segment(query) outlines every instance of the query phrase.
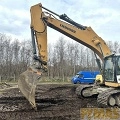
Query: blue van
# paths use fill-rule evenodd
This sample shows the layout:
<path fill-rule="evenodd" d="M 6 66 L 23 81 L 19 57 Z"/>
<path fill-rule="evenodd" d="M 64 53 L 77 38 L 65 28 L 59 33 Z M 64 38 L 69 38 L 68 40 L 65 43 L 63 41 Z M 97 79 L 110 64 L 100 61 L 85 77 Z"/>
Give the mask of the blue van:
<path fill-rule="evenodd" d="M 95 81 L 96 75 L 100 73 L 99 71 L 81 71 L 77 73 L 76 76 L 75 75 L 72 79 L 72 83 L 76 84 L 79 83 L 93 84 Z"/>

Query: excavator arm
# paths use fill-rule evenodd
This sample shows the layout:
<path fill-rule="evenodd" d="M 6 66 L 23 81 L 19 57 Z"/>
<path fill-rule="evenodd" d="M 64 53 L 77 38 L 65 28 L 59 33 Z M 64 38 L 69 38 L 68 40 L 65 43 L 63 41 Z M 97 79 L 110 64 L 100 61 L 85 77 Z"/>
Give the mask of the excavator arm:
<path fill-rule="evenodd" d="M 70 19 L 67 15 L 63 14 L 64 15 L 59 15 L 53 12 L 42 6 L 42 4 L 38 4 L 33 6 L 32 6 L 30 10 L 31 14 L 31 31 L 33 50 L 33 55 L 34 63 L 25 73 L 21 74 L 21 77 L 18 82 L 18 85 L 21 91 L 31 104 L 34 108 L 36 108 L 35 99 L 35 88 L 37 83 L 36 80 L 40 78 L 43 71 L 47 71 L 47 26 L 48 26 L 71 38 L 79 43 L 80 43 L 84 45 L 92 50 L 99 56 L 102 61 L 108 56 L 111 56 L 112 54 L 109 48 L 106 44 L 104 40 L 95 33 L 91 27 L 84 26 L 77 23 Z M 43 12 L 43 9 L 47 11 Z"/>

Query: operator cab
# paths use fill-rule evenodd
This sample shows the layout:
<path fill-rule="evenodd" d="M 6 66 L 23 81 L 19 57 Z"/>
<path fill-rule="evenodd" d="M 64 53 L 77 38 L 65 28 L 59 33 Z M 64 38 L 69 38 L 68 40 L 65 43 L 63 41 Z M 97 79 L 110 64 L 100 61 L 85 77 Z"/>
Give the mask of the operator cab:
<path fill-rule="evenodd" d="M 103 76 L 106 82 L 111 82 L 120 83 L 120 55 L 117 55 L 113 54 L 104 58 L 104 65 L 103 72 Z"/>

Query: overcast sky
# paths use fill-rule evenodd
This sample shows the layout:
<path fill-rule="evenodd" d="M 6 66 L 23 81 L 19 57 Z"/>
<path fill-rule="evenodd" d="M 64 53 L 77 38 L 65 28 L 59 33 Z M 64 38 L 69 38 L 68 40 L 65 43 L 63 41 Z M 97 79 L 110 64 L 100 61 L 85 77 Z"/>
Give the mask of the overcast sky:
<path fill-rule="evenodd" d="M 43 6 L 57 13 L 57 14 L 61 14 L 66 13 L 70 18 L 79 23 L 85 26 L 91 26 L 97 34 L 107 41 L 119 41 L 120 37 L 120 30 L 119 32 L 120 26 L 120 0 L 0 0 L 0 33 L 4 33 L 5 34 L 10 35 L 14 38 L 17 38 L 21 40 L 28 39 L 32 38 L 31 37 L 30 30 L 30 6 L 34 5 L 41 2 Z M 50 28 L 49 27 L 48 36 L 48 42 L 56 41 L 62 34 L 61 34 L 54 30 Z"/>

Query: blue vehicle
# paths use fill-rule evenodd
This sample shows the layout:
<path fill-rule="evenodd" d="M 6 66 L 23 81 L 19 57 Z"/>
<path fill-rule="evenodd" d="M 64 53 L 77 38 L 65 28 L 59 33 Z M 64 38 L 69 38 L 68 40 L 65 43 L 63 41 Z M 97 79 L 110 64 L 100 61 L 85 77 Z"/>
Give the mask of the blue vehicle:
<path fill-rule="evenodd" d="M 76 76 L 75 75 L 72 79 L 72 83 L 76 84 L 79 83 L 93 84 L 95 81 L 96 75 L 100 73 L 99 71 L 81 71 L 77 73 Z"/>

